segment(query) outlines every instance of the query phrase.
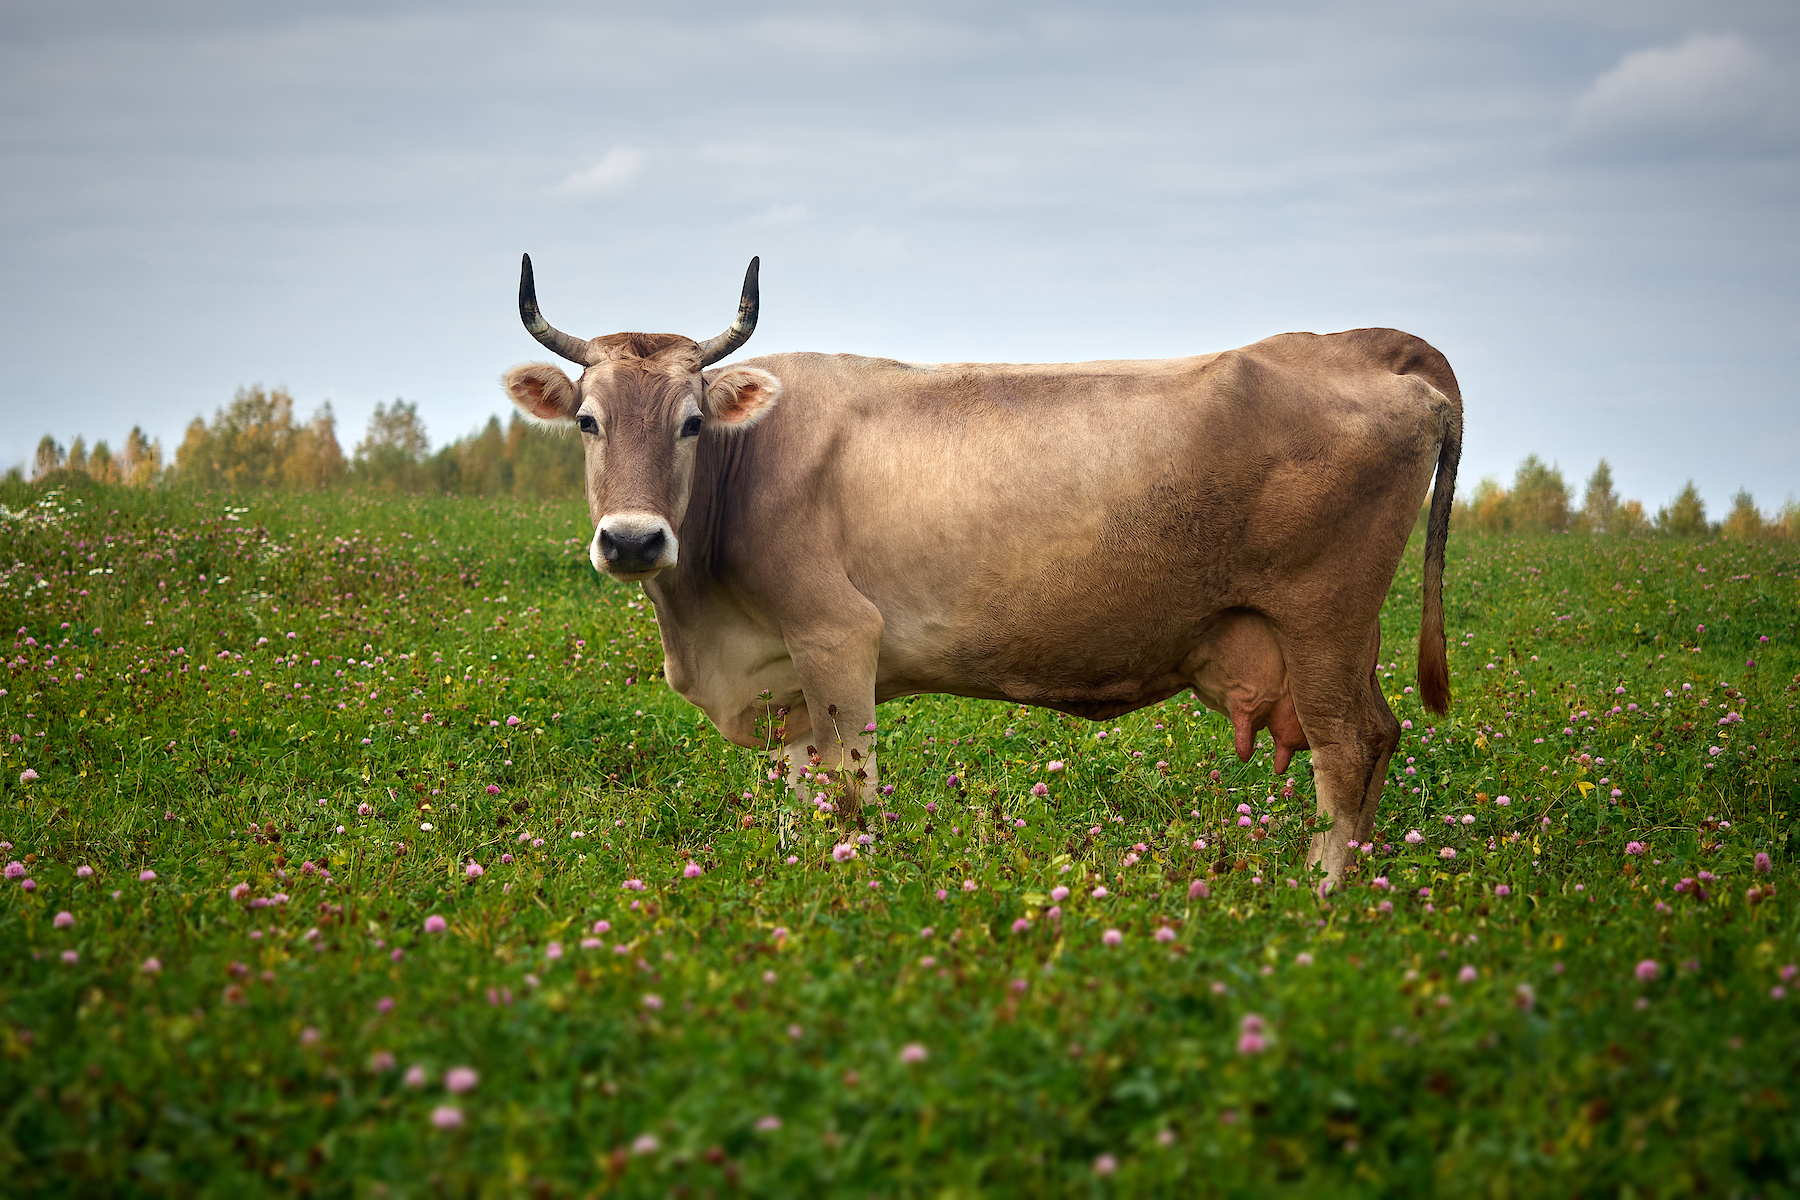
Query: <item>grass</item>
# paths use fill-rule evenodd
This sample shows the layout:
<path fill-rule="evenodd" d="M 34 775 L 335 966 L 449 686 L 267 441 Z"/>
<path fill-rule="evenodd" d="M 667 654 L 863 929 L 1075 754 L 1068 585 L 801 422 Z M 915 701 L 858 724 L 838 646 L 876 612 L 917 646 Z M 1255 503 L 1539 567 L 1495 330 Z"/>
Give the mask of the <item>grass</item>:
<path fill-rule="evenodd" d="M 639 591 L 593 577 L 580 505 L 320 496 L 186 497 L 75 485 L 9 492 L 0 526 L 0 623 L 19 632 L 0 685 L 0 854 L 19 865 L 0 888 L 0 1170 L 7 1192 L 55 1195 L 1127 1194 L 1132 1195 L 1792 1195 L 1800 1191 L 1795 845 L 1800 590 L 1791 546 L 1453 535 L 1447 585 L 1455 702 L 1449 719 L 1427 717 L 1408 688 L 1418 620 L 1419 547 L 1409 552 L 1384 618 L 1383 678 L 1406 730 L 1372 852 L 1346 889 L 1321 901 L 1302 865 L 1313 805 L 1305 755 L 1279 779 L 1264 752 L 1240 766 L 1223 719 L 1174 700 L 1104 727 L 994 703 L 919 697 L 881 710 L 883 779 L 896 787 L 852 861 L 832 859 L 849 832 L 784 798 L 757 755 L 729 746 L 659 680 L 655 622 Z"/>

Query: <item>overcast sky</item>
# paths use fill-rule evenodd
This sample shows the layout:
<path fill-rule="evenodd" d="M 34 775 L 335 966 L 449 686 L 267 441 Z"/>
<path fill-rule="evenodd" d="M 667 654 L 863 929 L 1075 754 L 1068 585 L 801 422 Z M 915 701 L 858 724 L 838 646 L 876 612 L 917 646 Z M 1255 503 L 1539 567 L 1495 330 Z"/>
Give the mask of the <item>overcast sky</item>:
<path fill-rule="evenodd" d="M 25 460 L 43 433 L 120 441 L 135 422 L 174 449 L 187 422 L 250 382 L 289 387 L 303 412 L 331 400 L 349 452 L 378 400 L 416 400 L 436 446 L 505 409 L 496 377 L 512 363 L 542 356 L 515 314 L 518 254 L 532 253 L 548 319 L 582 336 L 631 328 L 709 337 L 729 323 L 745 262 L 762 255 L 763 319 L 748 351 L 850 351 L 917 360 L 1048 361 L 1189 354 L 1241 345 L 1275 332 L 1391 324 L 1428 338 L 1451 358 L 1467 402 L 1464 487 L 1537 451 L 1578 485 L 1604 454 L 1624 494 L 1657 508 L 1692 476 L 1716 516 L 1745 485 L 1768 511 L 1800 488 L 1800 61 L 1800 6 L 1789 0 L 1324 3 L 819 5 L 145 2 L 4 2 L 0 18 L 0 464 Z"/>

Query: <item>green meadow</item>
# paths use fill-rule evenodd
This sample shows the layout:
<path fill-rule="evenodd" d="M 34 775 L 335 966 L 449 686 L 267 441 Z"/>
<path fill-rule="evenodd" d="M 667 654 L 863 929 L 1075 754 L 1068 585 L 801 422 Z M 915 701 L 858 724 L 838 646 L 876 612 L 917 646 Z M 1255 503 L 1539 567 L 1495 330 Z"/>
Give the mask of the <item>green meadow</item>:
<path fill-rule="evenodd" d="M 64 474 L 64 484 L 0 488 L 0 766 L 0 1190 L 17 1195 L 663 1196 L 870 1195 L 1788 1196 L 1800 1193 L 1800 889 L 1791 830 L 1800 802 L 1800 564 L 1793 543 L 1452 532 L 1446 583 L 1454 700 L 1449 717 L 1427 715 L 1412 693 L 1422 551 L 1414 539 L 1385 610 L 1382 681 L 1405 728 L 1373 845 L 1343 888 L 1322 898 L 1303 861 L 1315 805 L 1306 754 L 1278 777 L 1265 750 L 1240 765 L 1225 721 L 1181 697 L 1103 726 L 1003 704 L 920 696 L 880 710 L 883 807 L 848 825 L 791 801 L 759 755 L 730 745 L 662 682 L 656 618 L 640 589 L 595 578 L 581 502 L 168 492 L 103 486 Z"/>

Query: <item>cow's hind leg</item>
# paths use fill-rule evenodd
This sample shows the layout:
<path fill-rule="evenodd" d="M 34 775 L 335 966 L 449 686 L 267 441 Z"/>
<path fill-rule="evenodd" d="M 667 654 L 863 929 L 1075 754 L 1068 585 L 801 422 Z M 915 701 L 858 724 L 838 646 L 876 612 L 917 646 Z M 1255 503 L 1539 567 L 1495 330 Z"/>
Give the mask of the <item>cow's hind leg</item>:
<path fill-rule="evenodd" d="M 1371 835 L 1388 763 L 1398 741 L 1399 726 L 1375 683 L 1371 668 L 1380 630 L 1372 628 L 1368 639 L 1347 640 L 1339 636 L 1292 640 L 1284 647 L 1297 714 L 1311 749 L 1320 816 L 1330 818 L 1331 826 L 1313 835 L 1307 863 L 1324 867 L 1328 887 L 1341 881 L 1352 854 L 1348 843 L 1366 841 Z"/>
<path fill-rule="evenodd" d="M 1381 793 L 1384 788 L 1390 763 L 1399 741 L 1400 727 L 1381 688 L 1378 674 L 1371 666 L 1367 685 L 1382 734 L 1372 782 L 1367 792 L 1354 832 L 1354 839 L 1364 845 L 1370 844 L 1374 836 L 1374 830 Z"/>

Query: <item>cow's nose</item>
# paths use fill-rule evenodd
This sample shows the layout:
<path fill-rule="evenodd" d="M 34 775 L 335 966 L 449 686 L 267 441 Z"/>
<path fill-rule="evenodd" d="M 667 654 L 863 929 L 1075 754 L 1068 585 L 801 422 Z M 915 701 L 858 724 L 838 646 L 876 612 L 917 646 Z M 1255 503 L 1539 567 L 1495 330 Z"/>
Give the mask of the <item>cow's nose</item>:
<path fill-rule="evenodd" d="M 658 528 L 642 532 L 630 531 L 613 532 L 602 528 L 599 535 L 602 555 L 606 562 L 616 568 L 628 572 L 652 569 L 662 556 L 666 541 L 665 532 Z"/>

